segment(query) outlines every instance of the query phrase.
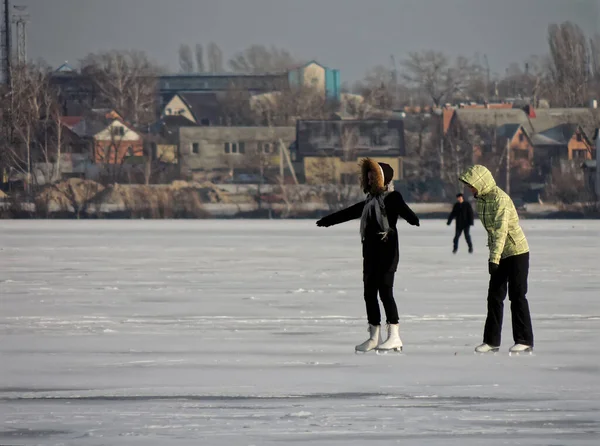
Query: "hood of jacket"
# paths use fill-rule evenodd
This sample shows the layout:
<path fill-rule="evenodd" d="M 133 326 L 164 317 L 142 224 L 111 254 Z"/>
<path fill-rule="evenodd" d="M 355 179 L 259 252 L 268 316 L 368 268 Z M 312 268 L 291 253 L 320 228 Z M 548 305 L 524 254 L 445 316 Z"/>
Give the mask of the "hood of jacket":
<path fill-rule="evenodd" d="M 393 178 L 394 172 L 392 167 L 385 163 L 379 163 L 369 158 L 366 158 L 360 161 L 360 165 L 361 173 L 360 177 L 361 189 L 366 193 L 373 195 L 377 195 L 385 192 L 389 190 L 389 186 Z M 368 173 L 372 171 L 372 181 L 369 185 Z"/>
<path fill-rule="evenodd" d="M 477 196 L 480 197 L 487 195 L 496 188 L 496 183 L 491 172 L 484 166 L 480 165 L 474 165 L 466 170 L 460 175 L 459 180 L 468 185 L 474 187 L 477 191 Z"/>

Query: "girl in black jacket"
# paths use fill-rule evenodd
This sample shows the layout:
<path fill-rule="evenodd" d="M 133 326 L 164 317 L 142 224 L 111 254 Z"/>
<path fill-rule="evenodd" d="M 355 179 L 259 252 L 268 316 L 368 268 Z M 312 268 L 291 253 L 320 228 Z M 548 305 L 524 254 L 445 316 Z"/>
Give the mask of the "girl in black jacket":
<path fill-rule="evenodd" d="M 361 218 L 360 232 L 362 241 L 364 296 L 369 326 L 369 339 L 354 348 L 358 352 L 367 352 L 375 349 L 384 351 L 389 350 L 402 351 L 402 342 L 399 336 L 399 320 L 397 308 L 393 295 L 394 276 L 397 269 L 399 258 L 398 236 L 396 226 L 398 218 L 401 217 L 413 226 L 420 226 L 419 219 L 404 201 L 400 193 L 392 190 L 391 183 L 394 173 L 391 166 L 367 158 L 361 161 L 361 187 L 367 195 L 366 200 L 338 212 L 329 215 L 317 221 L 317 226 L 328 227 L 354 219 Z M 386 341 L 379 345 L 381 316 L 377 297 L 378 293 L 384 307 L 388 328 L 388 336 Z"/>

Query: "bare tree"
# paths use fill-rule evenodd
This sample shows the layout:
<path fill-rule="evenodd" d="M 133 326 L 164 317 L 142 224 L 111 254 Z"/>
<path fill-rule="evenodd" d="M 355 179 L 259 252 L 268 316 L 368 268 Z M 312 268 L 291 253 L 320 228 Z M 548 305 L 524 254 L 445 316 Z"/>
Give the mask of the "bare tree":
<path fill-rule="evenodd" d="M 224 71 L 223 64 L 223 53 L 219 46 L 215 42 L 210 42 L 207 49 L 208 68 L 209 72 L 215 73 L 219 73 Z"/>
<path fill-rule="evenodd" d="M 229 66 L 234 72 L 247 73 L 259 73 L 280 72 L 288 69 L 297 63 L 288 51 L 273 46 L 269 48 L 263 45 L 253 45 L 236 54 L 229 62 Z"/>
<path fill-rule="evenodd" d="M 203 44 L 196 44 L 195 48 L 196 68 L 197 72 L 201 73 L 205 72 L 204 55 L 204 49 L 202 45 Z"/>
<path fill-rule="evenodd" d="M 104 100 L 108 104 L 136 127 L 144 127 L 155 120 L 157 111 L 157 75 L 162 71 L 160 67 L 149 60 L 144 52 L 136 51 L 114 51 L 90 54 L 81 62 L 83 72 L 89 76 Z"/>
<path fill-rule="evenodd" d="M 194 72 L 194 63 L 192 50 L 190 46 L 186 44 L 181 44 L 179 50 L 179 61 L 180 69 L 182 73 L 190 73 Z"/>
<path fill-rule="evenodd" d="M 569 22 L 550 25 L 548 31 L 548 40 L 550 52 L 549 74 L 554 94 L 553 102 L 557 105 L 568 107 L 584 106 L 588 100 L 591 77 L 590 65 L 591 61 L 587 37 L 579 26 Z"/>
<path fill-rule="evenodd" d="M 251 94 L 246 90 L 237 89 L 232 87 L 227 90 L 221 100 L 222 109 L 225 120 L 225 125 L 230 126 L 248 126 L 257 125 L 258 121 L 257 116 L 251 107 Z"/>
<path fill-rule="evenodd" d="M 37 184 L 38 180 L 47 182 L 56 179 L 60 172 L 60 161 L 63 139 L 60 112 L 56 93 L 49 83 L 49 69 L 42 65 L 16 64 L 12 71 L 12 92 L 5 105 L 11 110 L 9 122 L 3 128 L 0 150 L 0 159 L 9 171 L 16 172 L 24 178 L 29 192 L 31 184 Z M 35 166 L 39 167 L 39 171 L 34 171 Z M 36 173 L 41 175 L 32 175 Z"/>
<path fill-rule="evenodd" d="M 462 93 L 465 86 L 468 82 L 472 66 L 467 59 L 462 57 L 457 58 L 456 62 L 452 65 L 447 57 L 443 53 L 434 51 L 424 51 L 422 52 L 411 52 L 408 57 L 403 63 L 405 71 L 403 76 L 405 80 L 429 96 L 434 105 L 439 106 L 450 100 L 458 93 Z"/>

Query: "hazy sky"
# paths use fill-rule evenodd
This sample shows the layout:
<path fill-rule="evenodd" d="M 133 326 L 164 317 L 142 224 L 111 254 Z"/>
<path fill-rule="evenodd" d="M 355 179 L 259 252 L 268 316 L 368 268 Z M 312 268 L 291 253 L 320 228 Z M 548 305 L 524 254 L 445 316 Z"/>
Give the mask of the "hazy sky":
<path fill-rule="evenodd" d="M 227 57 L 253 43 L 275 45 L 287 49 L 299 59 L 315 59 L 329 67 L 341 69 L 342 80 L 353 81 L 362 78 L 368 68 L 378 64 L 389 65 L 391 53 L 399 60 L 412 50 L 435 49 L 454 55 L 487 54 L 493 71 L 501 72 L 512 62 L 520 62 L 531 54 L 547 52 L 546 36 L 548 23 L 572 20 L 590 34 L 600 29 L 600 0 L 229 0 L 13 0 L 14 4 L 28 5 L 31 18 L 29 29 L 29 57 L 36 59 L 41 57 L 53 65 L 68 61 L 75 65 L 88 52 L 109 49 L 143 49 L 154 59 L 174 71 L 178 69 L 177 51 L 181 43 L 206 43 L 212 40 L 220 44 Z"/>

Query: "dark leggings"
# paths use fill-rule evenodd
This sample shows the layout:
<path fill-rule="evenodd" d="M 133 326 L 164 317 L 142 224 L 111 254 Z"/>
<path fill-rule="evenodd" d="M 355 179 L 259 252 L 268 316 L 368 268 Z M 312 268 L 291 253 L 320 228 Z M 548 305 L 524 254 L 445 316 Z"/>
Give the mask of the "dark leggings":
<path fill-rule="evenodd" d="M 370 325 L 381 325 L 381 316 L 378 298 L 378 293 L 385 311 L 387 324 L 398 324 L 399 319 L 397 307 L 393 295 L 393 288 L 395 272 L 382 274 L 372 273 L 364 273 L 364 296 L 366 307 L 368 321 Z"/>

